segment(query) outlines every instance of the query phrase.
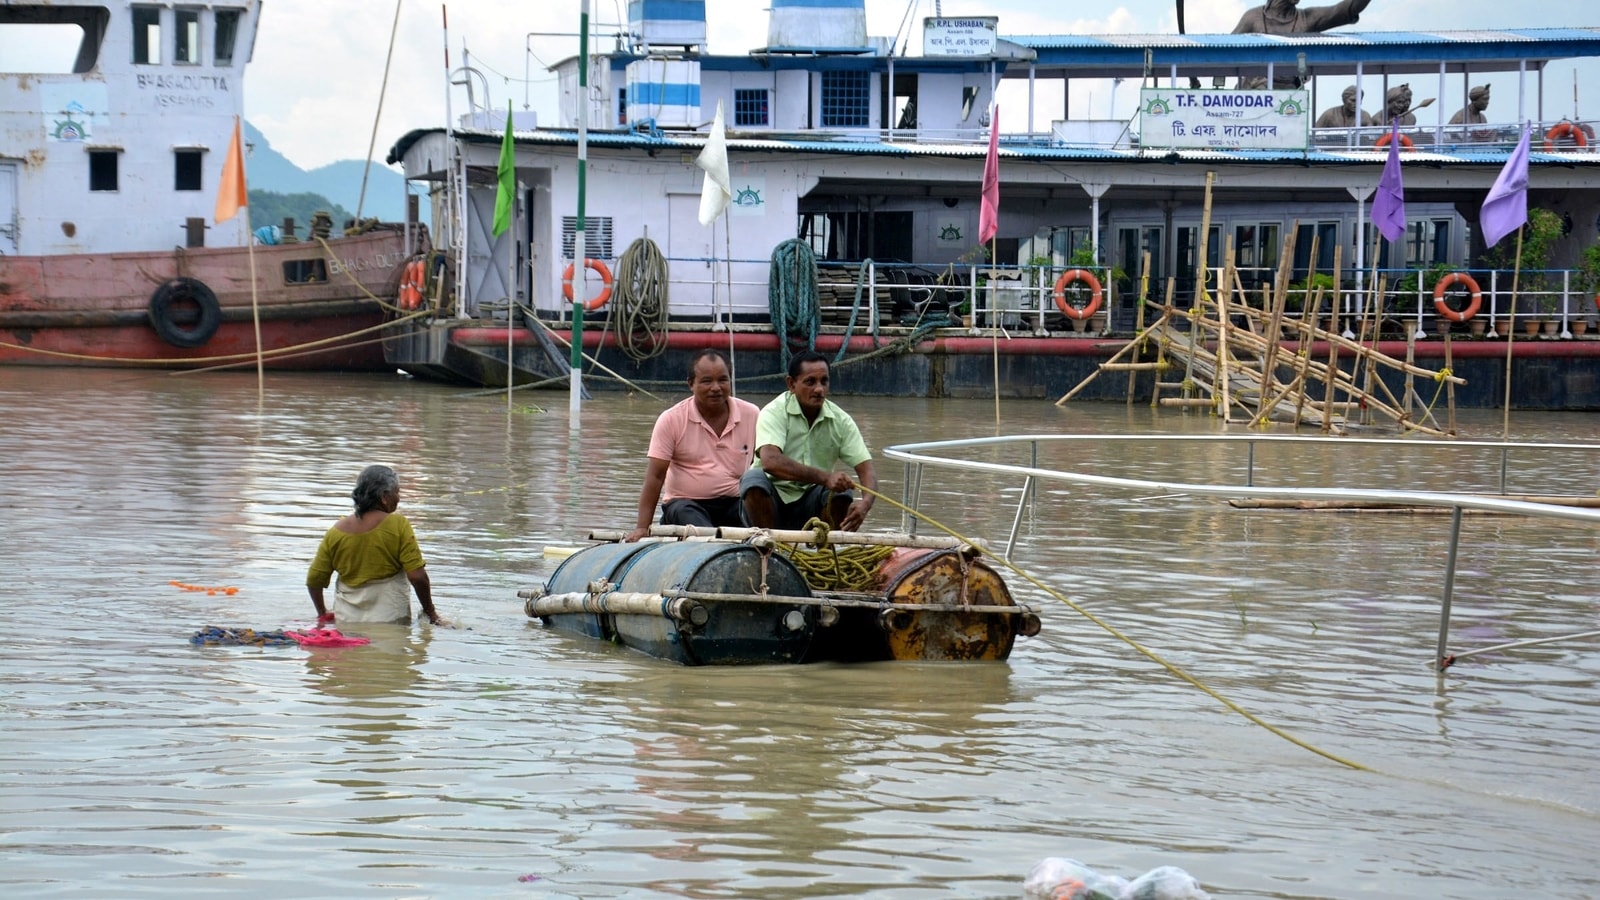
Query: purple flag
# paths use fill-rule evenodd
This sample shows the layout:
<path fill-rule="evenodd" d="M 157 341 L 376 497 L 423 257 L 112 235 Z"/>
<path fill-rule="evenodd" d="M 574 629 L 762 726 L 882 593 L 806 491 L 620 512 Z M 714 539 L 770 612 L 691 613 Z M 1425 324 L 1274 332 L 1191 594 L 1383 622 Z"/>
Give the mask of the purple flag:
<path fill-rule="evenodd" d="M 983 173 L 981 196 L 979 230 L 979 244 L 989 242 L 998 231 L 999 186 L 998 157 L 998 145 L 999 123 L 998 105 L 994 105 L 991 115 L 991 129 L 989 146 Z"/>
<path fill-rule="evenodd" d="M 1391 242 L 1399 241 L 1405 233 L 1406 220 L 1400 159 L 1400 137 L 1398 133 L 1398 119 L 1393 123 L 1388 155 L 1372 206 L 1372 217 L 1374 225 L 1380 233 Z"/>
<path fill-rule="evenodd" d="M 1515 231 L 1528 221 L 1527 203 L 1528 171 L 1531 125 L 1525 125 L 1518 145 L 1509 158 L 1483 203 L 1480 214 L 1480 228 L 1486 247 L 1492 247 L 1507 235 Z"/>

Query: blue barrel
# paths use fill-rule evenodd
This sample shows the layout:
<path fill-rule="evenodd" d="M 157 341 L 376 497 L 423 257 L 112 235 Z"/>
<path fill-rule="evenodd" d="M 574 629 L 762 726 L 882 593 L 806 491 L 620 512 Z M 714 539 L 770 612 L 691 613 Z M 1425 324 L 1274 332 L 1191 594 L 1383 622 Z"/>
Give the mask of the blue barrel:
<path fill-rule="evenodd" d="M 638 543 L 607 543 L 586 548 L 565 559 L 546 583 L 546 593 L 586 593 L 592 582 L 603 580 L 616 583 L 620 577 L 620 573 L 633 558 L 653 545 Z M 590 613 L 574 613 L 546 618 L 547 623 L 562 629 L 596 638 L 609 640 L 613 637 L 607 616 Z"/>
<path fill-rule="evenodd" d="M 650 655 L 690 665 L 727 665 L 800 662 L 806 655 L 818 627 L 818 607 L 808 604 L 729 599 L 700 601 L 708 616 L 700 626 L 655 614 L 564 614 L 548 617 L 554 626 L 619 643 Z M 794 565 L 781 555 L 764 556 L 758 549 L 743 544 L 692 541 L 600 545 L 575 553 L 558 568 L 547 584 L 546 593 L 586 592 L 590 583 L 603 577 L 616 585 L 616 590 L 677 596 L 684 594 L 760 595 L 765 582 L 766 594 L 777 597 L 811 598 L 809 586 Z"/>

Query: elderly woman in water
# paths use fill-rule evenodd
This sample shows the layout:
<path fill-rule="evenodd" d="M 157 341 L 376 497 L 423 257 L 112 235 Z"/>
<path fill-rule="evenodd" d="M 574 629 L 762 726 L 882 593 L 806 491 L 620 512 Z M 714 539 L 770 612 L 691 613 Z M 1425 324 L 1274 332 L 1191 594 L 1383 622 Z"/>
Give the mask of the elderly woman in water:
<path fill-rule="evenodd" d="M 410 588 L 415 590 L 424 614 L 435 625 L 447 625 L 434 608 L 429 577 L 412 528 L 405 516 L 396 513 L 400 492 L 397 474 L 388 466 L 374 465 L 362 470 L 352 494 L 356 512 L 339 520 L 325 534 L 307 573 L 307 588 L 321 622 L 376 622 L 410 624 Z M 324 591 L 336 571 L 338 575 L 333 610 L 325 606 Z"/>

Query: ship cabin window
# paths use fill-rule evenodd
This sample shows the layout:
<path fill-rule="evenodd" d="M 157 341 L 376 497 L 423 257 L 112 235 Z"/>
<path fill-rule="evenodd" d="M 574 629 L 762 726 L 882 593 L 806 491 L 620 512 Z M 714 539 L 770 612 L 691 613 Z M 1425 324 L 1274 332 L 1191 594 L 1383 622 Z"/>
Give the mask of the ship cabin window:
<path fill-rule="evenodd" d="M 1403 239 L 1404 249 L 1404 260 L 1398 260 L 1389 241 L 1380 241 L 1377 264 L 1380 269 L 1395 268 L 1426 268 L 1435 264 L 1452 262 L 1451 245 L 1451 219 L 1434 219 L 1409 222 Z M 1369 222 L 1367 226 L 1368 241 L 1373 240 L 1376 232 Z"/>
<path fill-rule="evenodd" d="M 160 8 L 152 6 L 134 6 L 131 11 L 133 34 L 133 63 L 143 65 L 157 65 L 161 63 Z"/>
<path fill-rule="evenodd" d="M 97 63 L 99 49 L 109 12 L 103 9 L 70 8 L 40 11 L 38 7 L 20 8 L 0 3 L 0 74 L 64 74 L 90 72 Z"/>
<path fill-rule="evenodd" d="M 1314 263 L 1316 270 L 1323 273 L 1329 273 L 1333 270 L 1334 253 L 1339 241 L 1339 223 L 1330 221 L 1311 224 L 1301 223 L 1296 236 L 1292 280 L 1298 281 L 1306 278 L 1313 264 L 1311 253 L 1314 239 L 1318 249 L 1317 258 Z M 1351 254 L 1345 254 L 1345 260 L 1352 259 Z"/>
<path fill-rule="evenodd" d="M 736 127 L 764 127 L 770 125 L 769 110 L 769 92 L 765 89 L 734 89 L 734 123 Z"/>
<path fill-rule="evenodd" d="M 319 258 L 312 259 L 290 260 L 282 262 L 283 278 L 286 285 L 326 283 L 328 279 L 326 264 L 324 260 Z"/>
<path fill-rule="evenodd" d="M 1240 272 L 1242 282 L 1247 289 L 1253 289 L 1260 285 L 1270 285 L 1273 281 L 1279 261 L 1281 249 L 1281 226 L 1277 223 L 1259 223 L 1261 224 L 1236 225 L 1234 232 L 1234 245 L 1236 265 Z"/>
<path fill-rule="evenodd" d="M 179 65 L 196 65 L 201 62 L 200 49 L 200 10 L 180 8 L 174 11 L 175 20 L 173 62 Z"/>
<path fill-rule="evenodd" d="M 181 148 L 174 151 L 175 174 L 174 189 L 178 191 L 202 191 L 202 170 L 203 150 L 188 148 Z"/>
<path fill-rule="evenodd" d="M 119 188 L 119 161 L 120 151 L 116 150 L 88 150 L 89 170 L 89 191 L 94 192 L 116 192 Z"/>
<path fill-rule="evenodd" d="M 627 88 L 618 88 L 617 97 L 617 124 L 620 126 L 626 126 L 628 122 L 627 97 Z"/>
<path fill-rule="evenodd" d="M 821 126 L 825 128 L 866 128 L 870 125 L 871 72 L 842 72 L 826 71 L 821 74 Z"/>
<path fill-rule="evenodd" d="M 214 11 L 215 26 L 214 43 L 214 63 L 218 66 L 229 66 L 233 64 L 242 9 L 218 9 Z"/>

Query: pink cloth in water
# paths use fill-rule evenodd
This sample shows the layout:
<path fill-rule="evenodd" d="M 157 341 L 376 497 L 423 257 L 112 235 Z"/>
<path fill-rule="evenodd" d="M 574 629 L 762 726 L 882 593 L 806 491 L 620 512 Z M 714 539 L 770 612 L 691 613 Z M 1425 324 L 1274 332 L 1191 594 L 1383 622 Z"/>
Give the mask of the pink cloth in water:
<path fill-rule="evenodd" d="M 357 646 L 369 644 L 369 639 L 362 637 L 344 635 L 335 628 L 314 628 L 303 632 L 285 631 L 285 635 L 297 642 L 300 646 L 324 648 Z"/>

